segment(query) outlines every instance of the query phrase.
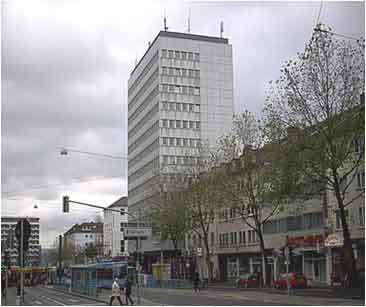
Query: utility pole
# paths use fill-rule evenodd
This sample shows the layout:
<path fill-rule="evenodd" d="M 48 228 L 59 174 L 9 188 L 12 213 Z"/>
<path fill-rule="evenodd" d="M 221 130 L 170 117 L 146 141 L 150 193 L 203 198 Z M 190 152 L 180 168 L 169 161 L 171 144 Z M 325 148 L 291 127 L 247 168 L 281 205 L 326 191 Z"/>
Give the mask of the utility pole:
<path fill-rule="evenodd" d="M 62 235 L 59 235 L 59 285 L 61 285 L 61 278 L 62 262 Z"/>
<path fill-rule="evenodd" d="M 139 275 L 140 267 L 140 258 L 139 247 L 140 239 L 141 238 L 137 237 L 137 244 L 136 253 L 137 253 L 136 257 L 136 261 L 137 279 L 137 305 L 141 306 L 141 302 L 140 283 Z M 138 209 L 137 225 L 137 229 L 139 229 L 140 213 L 140 209 Z"/>
<path fill-rule="evenodd" d="M 24 219 L 21 219 L 21 236 L 20 249 L 21 273 L 20 295 L 21 299 L 20 300 L 20 305 L 23 305 L 24 301 L 24 274 L 23 270 L 24 266 L 24 233 L 23 235 L 24 229 Z"/>

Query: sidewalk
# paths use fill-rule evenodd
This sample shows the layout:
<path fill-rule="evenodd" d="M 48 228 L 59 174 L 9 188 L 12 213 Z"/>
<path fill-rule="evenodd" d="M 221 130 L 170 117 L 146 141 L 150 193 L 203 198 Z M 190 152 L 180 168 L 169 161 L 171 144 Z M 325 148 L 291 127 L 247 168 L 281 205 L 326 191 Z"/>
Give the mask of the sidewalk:
<path fill-rule="evenodd" d="M 321 287 L 316 287 L 304 289 L 295 289 L 294 292 L 296 296 L 309 296 L 321 298 L 361 299 L 359 294 L 361 294 L 360 289 L 348 289 L 338 288 L 327 286 Z M 266 293 L 274 294 L 287 295 L 287 289 L 263 288 L 239 288 L 240 291 L 248 292 L 253 291 L 257 292 L 260 291 Z M 237 289 L 236 287 L 228 283 L 219 283 L 215 284 L 209 284 L 207 288 L 214 290 L 224 290 Z"/>
<path fill-rule="evenodd" d="M 315 306 L 324 305 L 342 305 L 346 306 L 353 305 L 364 305 L 364 300 L 341 299 L 337 298 L 322 298 L 310 296 L 303 296 L 293 295 L 289 296 L 281 294 L 268 293 L 268 292 L 261 290 L 239 291 L 235 289 L 232 291 L 216 291 L 213 289 L 203 289 L 199 294 L 200 296 L 213 297 L 222 297 L 236 299 L 241 300 L 244 302 L 250 300 L 263 302 L 263 305 L 270 305 L 273 303 L 278 303 L 288 305 L 311 305 Z M 176 289 L 164 289 L 165 292 L 171 294 L 188 295 L 192 295 L 192 290 Z M 162 291 L 162 289 L 146 288 L 148 289 L 144 289 L 145 293 L 152 292 L 150 293 Z"/>
<path fill-rule="evenodd" d="M 1 306 L 15 306 L 16 304 L 16 288 L 14 287 L 9 287 L 7 291 L 7 295 L 6 302 L 5 304 L 5 297 L 2 297 L 1 300 Z"/>
<path fill-rule="evenodd" d="M 89 299 L 94 300 L 97 302 L 106 303 L 104 304 L 109 305 L 110 296 L 111 294 L 111 290 L 107 289 L 102 289 L 101 293 L 99 293 L 97 298 L 81 294 L 77 292 L 70 292 L 63 290 L 59 288 L 56 288 L 52 286 L 46 286 L 46 288 L 51 289 L 55 291 L 63 292 L 76 296 Z M 141 297 L 141 306 L 159 306 L 162 304 L 159 304 Z M 136 289 L 135 288 L 132 297 L 132 299 L 134 302 L 136 306 L 137 304 Z M 125 303 L 125 298 L 122 292 L 121 298 L 123 303 Z"/>

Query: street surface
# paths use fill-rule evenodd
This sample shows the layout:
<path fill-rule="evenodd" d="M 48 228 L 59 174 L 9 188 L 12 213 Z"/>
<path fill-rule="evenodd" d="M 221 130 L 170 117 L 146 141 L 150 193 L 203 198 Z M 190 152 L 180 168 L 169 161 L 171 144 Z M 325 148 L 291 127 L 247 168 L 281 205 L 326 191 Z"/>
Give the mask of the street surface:
<path fill-rule="evenodd" d="M 186 305 L 197 306 L 201 305 L 222 306 L 253 306 L 268 305 L 273 306 L 308 305 L 332 306 L 337 305 L 341 306 L 358 305 L 364 305 L 364 300 L 356 300 L 325 297 L 317 297 L 313 295 L 288 296 L 283 294 L 270 293 L 252 289 L 248 291 L 243 289 L 204 289 L 196 294 L 192 289 L 178 289 L 142 288 L 142 305 L 174 305 L 179 306 Z M 34 306 L 64 306 L 68 305 L 89 306 L 98 306 L 108 305 L 110 294 L 110 290 L 103 290 L 100 296 L 98 296 L 99 301 L 74 295 L 56 290 L 54 289 L 38 286 L 26 288 L 25 305 Z M 10 288 L 7 305 L 15 306 L 15 288 Z M 136 304 L 136 289 L 133 289 L 133 299 Z M 112 305 L 118 305 L 118 301 L 114 301 Z M 5 305 L 3 299 L 1 305 Z M 121 298 L 125 302 L 124 297 Z"/>

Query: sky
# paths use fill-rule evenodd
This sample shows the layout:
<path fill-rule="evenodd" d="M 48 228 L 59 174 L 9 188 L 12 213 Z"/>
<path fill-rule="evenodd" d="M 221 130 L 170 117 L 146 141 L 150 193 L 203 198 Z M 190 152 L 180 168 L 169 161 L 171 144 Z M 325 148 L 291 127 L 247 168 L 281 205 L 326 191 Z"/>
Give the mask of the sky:
<path fill-rule="evenodd" d="M 51 247 L 57 235 L 66 231 L 75 223 L 89 221 L 101 214 L 101 210 L 73 205 L 68 214 L 62 212 L 62 196 L 67 195 L 73 200 L 107 206 L 127 194 L 127 154 L 127 81 L 136 61 L 142 57 L 151 41 L 163 27 L 163 18 L 165 10 L 169 31 L 187 32 L 187 17 L 190 10 L 191 34 L 219 36 L 220 21 L 224 21 L 224 35 L 233 47 L 234 87 L 234 112 L 240 112 L 246 109 L 260 115 L 269 81 L 279 77 L 281 64 L 302 51 L 311 34 L 320 12 L 320 21 L 332 27 L 334 32 L 357 37 L 364 36 L 365 24 L 365 10 L 363 2 L 324 2 L 320 11 L 320 2 L 268 2 L 152 1 L 80 1 L 74 0 L 56 1 L 2 1 L 1 72 L 2 78 L 1 129 L 1 190 L 2 194 L 1 211 L 2 216 L 40 216 L 42 248 Z M 114 159 L 69 151 L 68 155 L 60 156 L 61 147 L 122 157 L 122 159 Z"/>

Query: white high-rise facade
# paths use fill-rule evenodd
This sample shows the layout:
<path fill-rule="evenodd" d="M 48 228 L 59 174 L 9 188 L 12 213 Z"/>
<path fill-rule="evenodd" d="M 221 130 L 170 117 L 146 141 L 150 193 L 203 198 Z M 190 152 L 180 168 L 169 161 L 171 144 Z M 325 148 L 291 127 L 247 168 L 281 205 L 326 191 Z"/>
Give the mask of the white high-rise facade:
<path fill-rule="evenodd" d="M 198 157 L 198 147 L 201 142 L 209 142 L 210 146 L 215 145 L 217 138 L 231 128 L 233 112 L 233 79 L 232 48 L 227 39 L 192 34 L 161 31 L 157 36 L 133 71 L 128 81 L 128 202 L 130 213 L 138 212 L 139 207 L 143 213 L 151 205 L 149 201 L 151 189 L 161 178 L 161 171 L 165 165 L 174 164 L 180 167 L 191 163 Z"/>

